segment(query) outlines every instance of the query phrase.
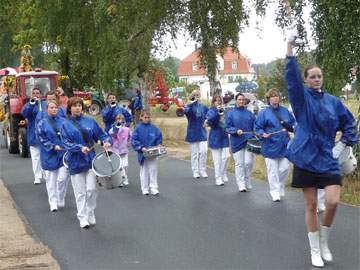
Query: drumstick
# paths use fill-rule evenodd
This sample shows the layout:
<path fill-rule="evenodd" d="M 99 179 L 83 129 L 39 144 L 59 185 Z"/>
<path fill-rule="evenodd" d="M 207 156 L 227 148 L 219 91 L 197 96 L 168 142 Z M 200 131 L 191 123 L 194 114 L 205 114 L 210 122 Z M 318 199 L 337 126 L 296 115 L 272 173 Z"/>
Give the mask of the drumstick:
<path fill-rule="evenodd" d="M 104 147 L 105 152 L 109 162 L 111 162 L 111 160 L 108 152 Z"/>
<path fill-rule="evenodd" d="M 268 133 L 268 135 L 272 135 L 286 131 L 286 129 L 281 129 L 281 130 L 270 133 Z"/>

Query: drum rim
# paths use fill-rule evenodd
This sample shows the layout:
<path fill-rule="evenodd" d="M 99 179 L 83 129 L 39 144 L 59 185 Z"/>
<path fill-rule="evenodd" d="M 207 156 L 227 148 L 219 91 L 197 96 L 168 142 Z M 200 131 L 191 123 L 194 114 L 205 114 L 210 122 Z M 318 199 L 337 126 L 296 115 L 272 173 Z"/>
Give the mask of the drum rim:
<path fill-rule="evenodd" d="M 65 161 L 65 157 L 68 153 L 68 151 L 66 151 L 63 156 L 62 161 L 65 168 L 68 169 L 69 167 Z"/>
<path fill-rule="evenodd" d="M 96 176 L 103 177 L 110 177 L 114 175 L 120 170 L 121 166 L 121 162 L 120 163 L 119 161 L 119 165 L 114 172 L 110 175 L 104 175 L 97 172 L 94 168 L 94 162 L 96 158 L 97 157 L 101 154 L 105 153 L 106 151 L 102 151 L 98 153 L 97 153 L 92 160 L 91 165 L 92 163 L 92 169 Z M 116 157 L 117 155 L 120 161 L 122 160 L 121 159 L 120 155 L 115 152 L 111 150 L 109 150 L 106 152 L 111 153 L 112 153 L 116 155 Z"/>
<path fill-rule="evenodd" d="M 351 150 L 352 150 L 350 146 L 346 146 L 342 152 L 340 154 L 338 160 L 340 165 L 347 161 L 349 158 L 352 152 Z"/>

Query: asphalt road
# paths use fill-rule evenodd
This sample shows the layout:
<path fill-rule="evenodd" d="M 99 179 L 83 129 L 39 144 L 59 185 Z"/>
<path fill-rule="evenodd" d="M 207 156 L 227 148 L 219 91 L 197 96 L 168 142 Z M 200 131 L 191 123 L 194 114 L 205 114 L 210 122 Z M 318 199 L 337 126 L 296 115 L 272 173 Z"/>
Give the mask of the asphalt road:
<path fill-rule="evenodd" d="M 0 149 L 0 175 L 27 221 L 29 230 L 45 244 L 51 248 L 62 269 L 311 269 L 309 249 L 304 221 L 304 204 L 301 192 L 288 191 L 284 200 L 277 204 L 270 200 L 267 183 L 254 181 L 252 192 L 243 193 L 237 192 L 234 176 L 230 176 L 230 183 L 223 187 L 216 187 L 213 179 L 192 180 L 189 162 L 166 157 L 159 161 L 159 185 L 161 193 L 159 197 L 141 195 L 138 173 L 139 167 L 132 153 L 130 160 L 130 186 L 120 189 L 106 190 L 99 188 L 98 205 L 96 211 L 97 225 L 89 230 L 81 229 L 76 218 L 76 208 L 71 185 L 69 186 L 65 208 L 57 213 L 50 213 L 45 184 L 34 186 L 30 159 L 24 159 L 16 155 L 11 155 L 4 149 Z M 325 269 L 359 269 L 360 209 L 340 204 L 330 240 L 330 246 L 336 260 Z M 209 176 L 213 175 L 213 171 L 209 169 Z"/>

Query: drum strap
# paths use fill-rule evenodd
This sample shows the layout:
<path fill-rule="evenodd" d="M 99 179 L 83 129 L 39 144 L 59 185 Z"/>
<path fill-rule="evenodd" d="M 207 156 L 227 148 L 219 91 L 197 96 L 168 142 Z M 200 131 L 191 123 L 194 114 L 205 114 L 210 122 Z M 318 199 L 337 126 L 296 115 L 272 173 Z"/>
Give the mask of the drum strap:
<path fill-rule="evenodd" d="M 271 110 L 274 114 L 280 123 L 280 125 L 284 127 L 288 132 L 293 132 L 293 127 L 292 127 L 288 124 L 280 117 L 279 113 L 272 108 L 271 109 Z"/>
<path fill-rule="evenodd" d="M 71 121 L 74 125 L 79 131 L 81 133 L 86 145 L 87 145 L 89 148 L 91 143 L 86 134 L 81 128 L 80 126 L 76 121 L 72 120 Z"/>

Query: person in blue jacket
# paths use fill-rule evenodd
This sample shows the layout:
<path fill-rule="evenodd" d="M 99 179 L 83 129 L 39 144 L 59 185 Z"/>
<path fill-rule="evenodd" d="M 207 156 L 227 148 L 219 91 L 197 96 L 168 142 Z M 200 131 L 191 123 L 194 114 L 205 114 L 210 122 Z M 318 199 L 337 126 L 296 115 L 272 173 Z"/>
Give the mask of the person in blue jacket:
<path fill-rule="evenodd" d="M 214 164 L 215 176 L 215 184 L 219 186 L 224 185 L 225 182 L 228 182 L 227 174 L 227 170 L 228 162 L 230 156 L 229 147 L 229 136 L 226 132 L 225 127 L 225 111 L 223 105 L 222 97 L 219 95 L 214 95 L 212 101 L 212 105 L 208 112 L 206 116 L 206 123 L 210 128 L 209 138 L 208 141 L 208 145 L 211 150 Z"/>
<path fill-rule="evenodd" d="M 73 97 L 69 99 L 67 107 L 68 120 L 63 123 L 61 130 L 62 143 L 67 153 L 67 161 L 72 185 L 76 201 L 77 211 L 77 216 L 79 220 L 81 228 L 87 228 L 91 225 L 96 225 L 95 213 L 97 193 L 96 178 L 92 168 L 92 161 L 95 156 L 94 145 L 100 140 L 106 150 L 111 146 L 111 139 L 100 127 L 94 119 L 83 115 L 84 105 L 82 99 L 78 97 Z"/>
<path fill-rule="evenodd" d="M 135 127 L 140 121 L 140 115 L 143 109 L 142 101 L 142 97 L 141 92 L 138 88 L 136 91 L 136 95 L 132 103 L 132 110 L 134 113 L 133 118 L 134 116 L 134 121 Z"/>
<path fill-rule="evenodd" d="M 41 166 L 46 172 L 46 184 L 48 195 L 48 199 L 50 207 L 50 210 L 54 212 L 58 210 L 58 207 L 65 207 L 65 199 L 69 176 L 68 170 L 64 167 L 63 160 L 63 156 L 65 152 L 61 141 L 60 134 L 61 126 L 66 120 L 62 117 L 58 115 L 58 103 L 54 100 L 49 100 L 47 103 L 47 114 L 41 119 L 37 125 L 36 131 L 40 146 L 40 152 Z"/>
<path fill-rule="evenodd" d="M 150 190 L 151 195 L 159 195 L 159 190 L 157 178 L 157 158 L 145 158 L 144 153 L 147 149 L 152 147 L 162 145 L 162 134 L 160 129 L 151 123 L 151 116 L 149 111 L 142 111 L 140 116 L 141 122 L 136 127 L 131 138 L 131 144 L 135 151 L 137 151 L 138 160 L 140 164 L 140 172 L 141 190 L 143 195 L 148 195 Z"/>
<path fill-rule="evenodd" d="M 57 115 L 61 117 L 66 118 L 66 112 L 64 108 L 60 106 L 60 99 L 56 91 L 50 90 L 52 91 L 49 91 L 45 94 L 46 104 L 50 101 L 55 100 L 58 105 Z M 36 124 L 37 123 L 42 119 L 42 118 L 47 116 L 48 114 L 47 110 L 42 110 L 37 116 Z"/>
<path fill-rule="evenodd" d="M 108 93 L 107 98 L 107 100 L 108 106 L 103 109 L 101 113 L 102 115 L 103 121 L 105 125 L 105 132 L 107 132 L 108 133 L 112 125 L 115 121 L 116 116 L 120 114 L 124 115 L 126 126 L 128 127 L 130 126 L 132 121 L 132 117 L 130 113 L 124 108 L 118 105 L 117 103 L 116 96 L 112 93 Z"/>
<path fill-rule="evenodd" d="M 186 138 L 185 140 L 190 143 L 191 159 L 191 165 L 194 179 L 197 179 L 201 177 L 206 178 L 208 177 L 206 170 L 207 152 L 207 132 L 204 126 L 204 123 L 206 119 L 206 115 L 208 111 L 208 108 L 200 102 L 200 93 L 198 90 L 194 90 L 190 97 L 190 103 L 185 106 L 184 112 L 187 118 L 188 122 Z"/>
<path fill-rule="evenodd" d="M 322 267 L 325 261 L 332 261 L 333 257 L 328 247 L 328 238 L 340 198 L 341 174 L 338 158 L 345 146 L 353 146 L 359 141 L 354 117 L 338 98 L 326 93 L 323 87 L 323 77 L 322 70 L 315 66 L 305 69 L 304 74 L 305 88 L 304 86 L 299 66 L 293 54 L 293 44 L 288 41 L 286 71 L 285 75 L 288 87 L 289 98 L 297 123 L 294 139 L 290 142 L 286 156 L 294 165 L 292 187 L 302 188 L 305 199 L 306 211 L 306 222 L 311 250 L 311 258 L 313 266 Z M 322 216 L 321 224 L 319 227 L 317 216 L 317 191 L 321 187 L 325 190 L 325 204 L 326 208 Z M 340 141 L 335 147 L 335 138 L 338 131 L 343 132 Z"/>
<path fill-rule="evenodd" d="M 238 188 L 240 192 L 245 192 L 252 188 L 251 179 L 250 179 L 253 166 L 254 158 L 253 154 L 246 149 L 247 140 L 253 138 L 254 125 L 255 117 L 253 113 L 246 109 L 247 100 L 242 93 L 237 93 L 236 97 L 235 95 L 236 104 L 235 108 L 228 112 L 226 116 L 226 130 L 230 135 L 230 141 L 231 151 L 233 155 L 235 162 L 235 175 Z"/>
<path fill-rule="evenodd" d="M 46 102 L 41 100 L 42 94 L 39 88 L 36 87 L 32 89 L 30 100 L 25 105 L 22 110 L 22 116 L 26 119 L 27 125 L 27 143 L 29 146 L 30 153 L 31 155 L 32 165 L 34 176 L 34 184 L 40 184 L 43 177 L 43 171 L 41 167 L 40 156 L 40 148 L 38 140 L 36 136 L 36 123 L 38 119 L 38 114 L 45 110 L 46 110 Z"/>
<path fill-rule="evenodd" d="M 285 158 L 286 148 L 290 138 L 288 132 L 293 132 L 293 128 L 295 124 L 295 120 L 292 114 L 284 107 L 280 105 L 280 94 L 278 90 L 273 88 L 268 91 L 266 95 L 269 106 L 261 111 L 260 112 L 255 122 L 255 133 L 261 137 L 261 152 L 265 159 L 267 170 L 267 174 L 270 190 L 270 194 L 273 201 L 280 201 L 281 197 L 285 196 L 285 184 L 289 171 L 289 161 Z"/>

